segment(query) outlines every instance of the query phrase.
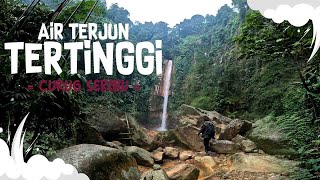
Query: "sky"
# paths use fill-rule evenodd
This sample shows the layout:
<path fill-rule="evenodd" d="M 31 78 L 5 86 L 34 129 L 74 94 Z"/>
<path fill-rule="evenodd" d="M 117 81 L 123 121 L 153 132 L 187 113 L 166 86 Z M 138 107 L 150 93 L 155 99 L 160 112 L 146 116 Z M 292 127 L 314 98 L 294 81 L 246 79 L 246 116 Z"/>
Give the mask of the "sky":
<path fill-rule="evenodd" d="M 130 19 L 133 21 L 146 22 L 151 22 L 149 21 L 156 22 L 163 21 L 167 23 L 172 27 L 181 22 L 185 19 L 189 19 L 194 15 L 199 14 L 204 16 L 208 14 L 212 15 L 216 15 L 217 11 L 225 4 L 231 5 L 231 0 L 107 0 L 107 7 L 114 3 L 118 3 L 119 6 L 123 7 L 129 11 L 130 15 Z"/>

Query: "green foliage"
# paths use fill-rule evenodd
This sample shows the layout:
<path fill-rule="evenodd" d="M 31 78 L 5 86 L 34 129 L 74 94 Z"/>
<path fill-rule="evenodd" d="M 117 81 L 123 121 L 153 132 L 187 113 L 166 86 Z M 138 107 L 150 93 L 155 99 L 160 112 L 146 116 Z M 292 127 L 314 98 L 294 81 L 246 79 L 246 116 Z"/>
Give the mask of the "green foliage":
<path fill-rule="evenodd" d="M 294 176 L 298 179 L 318 179 L 320 167 L 319 156 L 320 140 L 318 136 L 320 115 L 320 76 L 319 55 L 310 64 L 305 63 L 311 53 L 310 44 L 312 39 L 311 22 L 302 28 L 296 28 L 287 23 L 276 24 L 265 18 L 259 12 L 249 11 L 245 0 L 232 0 L 234 7 L 223 6 L 215 17 L 210 15 L 205 16 L 197 15 L 178 24 L 173 28 L 169 28 L 165 22 L 157 22 L 134 23 L 129 19 L 130 12 L 116 4 L 106 11 L 104 2 L 100 1 L 87 22 L 97 22 L 100 26 L 104 23 L 130 23 L 130 40 L 135 43 L 143 41 L 163 40 L 163 52 L 165 59 L 174 59 L 173 95 L 170 101 L 170 105 L 174 110 L 184 103 L 208 110 L 216 110 L 233 118 L 244 118 L 254 121 L 272 114 L 269 125 L 279 124 L 275 128 L 286 134 L 292 147 L 298 152 L 298 156 L 292 157 L 301 161 L 302 170 Z M 95 74 L 83 76 L 75 76 L 65 73 L 58 77 L 50 77 L 42 74 L 38 75 L 30 75 L 21 73 L 16 75 L 10 75 L 10 64 L 8 52 L 3 51 L 3 41 L 16 41 L 35 42 L 41 22 L 46 22 L 52 11 L 44 5 L 38 5 L 28 18 L 25 24 L 21 24 L 11 33 L 11 29 L 27 6 L 16 1 L 10 0 L 1 5 L 0 18 L 0 35 L 7 38 L 0 40 L 0 84 L 2 88 L 0 94 L 0 111 L 0 127 L 6 127 L 10 124 L 10 128 L 14 133 L 16 126 L 27 112 L 31 112 L 27 125 L 28 129 L 32 132 L 26 136 L 28 143 L 34 140 L 40 134 L 38 141 L 41 146 L 35 145 L 43 153 L 51 154 L 57 149 L 72 143 L 72 134 L 77 123 L 84 118 L 83 108 L 89 109 L 99 105 L 111 109 L 115 114 L 145 112 L 149 112 L 150 98 L 153 87 L 157 79 L 155 75 L 149 76 L 142 76 L 135 71 L 131 76 Z M 143 90 L 134 91 L 132 86 L 127 93 L 90 93 L 80 94 L 56 92 L 52 93 L 29 92 L 25 87 L 42 79 L 80 79 L 84 81 L 91 79 L 124 79 L 135 85 L 139 80 Z M 89 0 L 80 5 L 76 14 L 72 17 L 70 22 L 83 22 L 95 1 Z M 81 2 L 77 1 L 71 3 L 60 13 L 57 22 L 65 22 Z M 66 41 L 70 40 L 70 32 L 65 32 Z M 79 69 L 83 69 L 84 64 L 79 63 Z M 20 63 L 24 64 L 24 58 L 19 58 Z M 55 149 L 50 149 L 50 143 L 54 144 Z M 83 62 L 81 55 L 78 62 Z"/>
<path fill-rule="evenodd" d="M 205 23 L 199 23 L 196 31 L 188 30 L 195 22 L 187 20 L 177 25 L 177 43 L 173 50 L 175 67 L 172 103 L 172 108 L 176 109 L 182 104 L 189 104 L 193 106 L 209 110 L 216 110 L 230 117 L 248 119 L 254 121 L 272 114 L 273 124 L 278 124 L 281 132 L 288 136 L 291 145 L 298 153 L 297 158 L 302 161 L 303 173 L 305 178 L 317 176 L 319 165 L 319 156 L 314 152 L 318 149 L 319 111 L 320 78 L 318 56 L 311 65 L 306 63 L 311 53 L 310 47 L 312 36 L 310 23 L 300 28 L 293 27 L 288 23 L 276 24 L 262 16 L 259 12 L 249 11 L 245 1 L 239 0 L 233 0 L 237 12 L 226 6 L 220 9 L 217 16 L 205 16 Z"/>
<path fill-rule="evenodd" d="M 0 25 L 1 23 L 1 32 L 5 37 L 0 40 L 0 49 L 1 53 L 0 60 L 0 69 L 1 73 L 0 78 L 0 83 L 1 88 L 0 97 L 0 127 L 6 127 L 4 131 L 10 131 L 13 136 L 17 127 L 25 116 L 30 113 L 26 123 L 26 127 L 29 133 L 26 137 L 27 144 L 37 140 L 47 147 L 52 147 L 49 143 L 57 142 L 52 148 L 62 148 L 63 142 L 72 137 L 74 130 L 73 125 L 82 120 L 81 104 L 82 94 L 69 93 L 54 91 L 56 92 L 41 92 L 37 87 L 38 83 L 44 79 L 49 80 L 57 77 L 49 76 L 42 74 L 25 74 L 25 61 L 23 57 L 19 57 L 20 67 L 20 73 L 11 75 L 10 68 L 10 60 L 8 51 L 4 51 L 3 46 L 4 42 L 11 41 L 20 41 L 28 43 L 37 41 L 36 38 L 42 22 L 46 22 L 48 17 L 51 12 L 46 6 L 42 5 L 36 6 L 27 19 L 24 24 L 19 25 L 16 29 L 11 29 L 16 21 L 27 7 L 23 4 L 13 1 L 8 1 L 4 4 L 6 8 L 1 10 Z M 35 86 L 35 91 L 28 91 L 27 86 L 31 84 Z M 66 79 L 77 79 L 77 77 L 71 76 L 65 76 Z M 45 152 L 50 150 L 42 147 Z M 28 159 L 30 154 L 26 155 Z M 64 77 L 58 77 L 62 79 Z"/>
<path fill-rule="evenodd" d="M 292 174 L 292 178 L 297 179 L 317 179 L 320 177 L 318 173 L 320 170 L 320 156 L 319 149 L 320 141 L 318 133 L 318 127 L 314 126 L 312 121 L 312 117 L 308 116 L 311 113 L 306 113 L 305 115 L 299 114 L 294 114 L 286 116 L 280 116 L 277 118 L 277 122 L 279 125 L 279 127 L 288 137 L 292 146 L 296 148 L 297 154 L 297 158 L 301 163 L 301 171 Z"/>

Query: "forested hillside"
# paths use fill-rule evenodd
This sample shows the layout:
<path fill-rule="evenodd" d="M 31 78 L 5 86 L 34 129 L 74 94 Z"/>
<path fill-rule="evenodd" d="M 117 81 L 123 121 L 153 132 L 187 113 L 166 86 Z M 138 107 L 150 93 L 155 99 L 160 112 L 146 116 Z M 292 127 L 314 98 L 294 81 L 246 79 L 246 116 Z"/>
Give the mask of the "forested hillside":
<path fill-rule="evenodd" d="M 193 106 L 209 110 L 215 110 L 231 117 L 245 119 L 265 125 L 274 124 L 273 128 L 285 133 L 291 147 L 297 150 L 297 157 L 308 160 L 304 165 L 314 172 L 319 172 L 319 155 L 318 151 L 319 139 L 318 135 L 319 125 L 319 61 L 317 56 L 309 64 L 307 62 L 311 53 L 312 27 L 311 23 L 298 29 L 287 23 L 277 24 L 263 17 L 260 13 L 249 10 L 240 2 L 234 2 L 235 7 L 233 9 L 227 6 L 221 8 L 217 16 L 211 16 L 203 17 L 200 23 L 190 20 L 186 20 L 175 27 L 179 38 L 179 43 L 175 45 L 173 58 L 175 63 L 174 92 L 171 103 L 173 109 L 177 108 L 182 104 L 189 104 Z M 243 14 L 237 13 L 240 9 Z M 190 29 L 195 31 L 190 33 Z"/>
<path fill-rule="evenodd" d="M 99 5 L 92 9 L 96 1 L 90 0 L 84 2 L 78 1 L 70 4 L 58 12 L 54 10 L 58 3 L 42 3 L 33 7 L 15 0 L 8 0 L 0 5 L 0 83 L 1 87 L 0 98 L 0 127 L 9 127 L 10 131 L 14 132 L 24 116 L 30 111 L 30 119 L 27 123 L 26 141 L 29 145 L 34 141 L 40 142 L 33 147 L 28 155 L 35 152 L 34 147 L 40 148 L 41 153 L 50 155 L 56 150 L 75 143 L 75 137 L 81 123 L 87 122 L 87 117 L 93 112 L 104 117 L 123 116 L 123 112 L 133 115 L 140 113 L 148 113 L 153 89 L 157 81 L 156 75 L 143 76 L 136 72 L 129 76 L 125 76 L 118 74 L 111 76 L 100 74 L 84 75 L 83 71 L 78 75 L 72 75 L 68 73 L 52 76 L 20 73 L 15 75 L 10 75 L 10 67 L 9 52 L 4 50 L 4 42 L 14 41 L 37 42 L 36 38 L 42 22 L 48 22 L 52 21 L 64 23 L 76 22 L 81 23 L 126 23 L 130 24 L 130 40 L 134 42 L 162 40 L 164 58 L 173 60 L 175 66 L 172 86 L 173 94 L 170 98 L 170 112 L 177 111 L 182 104 L 187 104 L 201 109 L 218 111 L 226 116 L 247 120 L 262 126 L 272 124 L 271 128 L 276 129 L 283 133 L 288 143 L 288 147 L 295 151 L 284 156 L 301 161 L 301 166 L 305 169 L 303 173 L 299 172 L 297 179 L 317 177 L 320 171 L 320 152 L 319 122 L 320 110 L 320 76 L 319 55 L 307 64 L 311 52 L 312 24 L 297 29 L 288 23 L 276 24 L 262 16 L 257 12 L 248 9 L 244 0 L 233 0 L 233 7 L 223 6 L 216 15 L 195 15 L 171 28 L 165 22 L 151 23 L 132 22 L 129 11 L 115 4 L 107 10 L 103 1 L 97 1 Z M 38 83 L 42 79 L 80 80 L 84 82 L 89 79 L 120 79 L 127 80 L 132 84 L 139 81 L 142 86 L 140 91 L 134 91 L 132 86 L 126 93 L 89 93 L 85 92 L 77 93 L 28 91 L 25 86 Z M 18 19 L 25 11 L 27 18 Z M 63 64 L 70 65 L 68 60 L 60 60 Z M 23 57 L 19 57 L 20 62 L 24 62 Z M 30 4 L 31 1 L 22 1 Z M 21 66 L 22 72 L 25 67 Z M 85 65 L 81 64 L 80 69 Z"/>

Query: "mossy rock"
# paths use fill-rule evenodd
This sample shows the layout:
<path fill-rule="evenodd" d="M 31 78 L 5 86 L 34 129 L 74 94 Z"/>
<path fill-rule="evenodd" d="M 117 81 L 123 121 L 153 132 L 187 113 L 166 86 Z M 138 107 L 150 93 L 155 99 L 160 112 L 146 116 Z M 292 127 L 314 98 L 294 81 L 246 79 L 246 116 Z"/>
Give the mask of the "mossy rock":
<path fill-rule="evenodd" d="M 125 152 L 120 150 L 102 146 L 98 145 L 82 144 L 63 149 L 57 152 L 51 159 L 61 158 L 66 163 L 73 165 L 78 171 L 78 172 L 86 174 L 90 179 L 95 180 L 125 180 L 140 179 L 140 174 L 138 170 L 138 166 L 136 160 L 132 156 Z"/>
<path fill-rule="evenodd" d="M 290 149 L 289 141 L 286 135 L 280 131 L 279 127 L 278 127 L 274 121 L 273 123 L 270 116 L 269 116 L 265 118 L 257 121 L 253 124 L 253 128 L 251 133 L 249 134 L 248 138 L 257 144 L 258 148 L 262 150 L 266 153 L 273 155 L 290 155 L 295 154 L 295 152 L 291 147 Z"/>
<path fill-rule="evenodd" d="M 87 120 L 86 122 L 92 127 L 96 129 L 100 132 L 104 139 L 109 140 L 114 140 L 114 139 L 119 133 L 127 131 L 127 126 L 125 122 L 119 118 L 117 114 L 111 112 L 109 108 L 103 105 L 97 104 L 91 104 L 87 109 L 86 107 L 87 115 Z"/>
<path fill-rule="evenodd" d="M 87 123 L 83 122 L 81 122 L 77 124 L 76 129 L 77 133 L 76 134 L 76 140 L 77 144 L 91 144 L 102 145 L 106 145 L 107 143 L 102 136 L 99 131 L 92 127 Z"/>
<path fill-rule="evenodd" d="M 201 115 L 201 113 L 194 107 L 184 104 L 180 107 L 179 112 L 179 114 L 182 115 Z"/>

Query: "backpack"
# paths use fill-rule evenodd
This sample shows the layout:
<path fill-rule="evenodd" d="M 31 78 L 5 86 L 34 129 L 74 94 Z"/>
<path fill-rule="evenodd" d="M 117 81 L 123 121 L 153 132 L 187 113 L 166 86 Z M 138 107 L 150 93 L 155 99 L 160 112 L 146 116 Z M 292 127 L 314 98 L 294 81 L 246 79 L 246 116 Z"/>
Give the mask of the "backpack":
<path fill-rule="evenodd" d="M 209 138 L 214 137 L 215 133 L 215 127 L 213 123 L 209 121 L 205 121 L 207 122 L 204 122 L 203 127 L 204 128 L 202 133 L 202 137 L 205 138 Z"/>

